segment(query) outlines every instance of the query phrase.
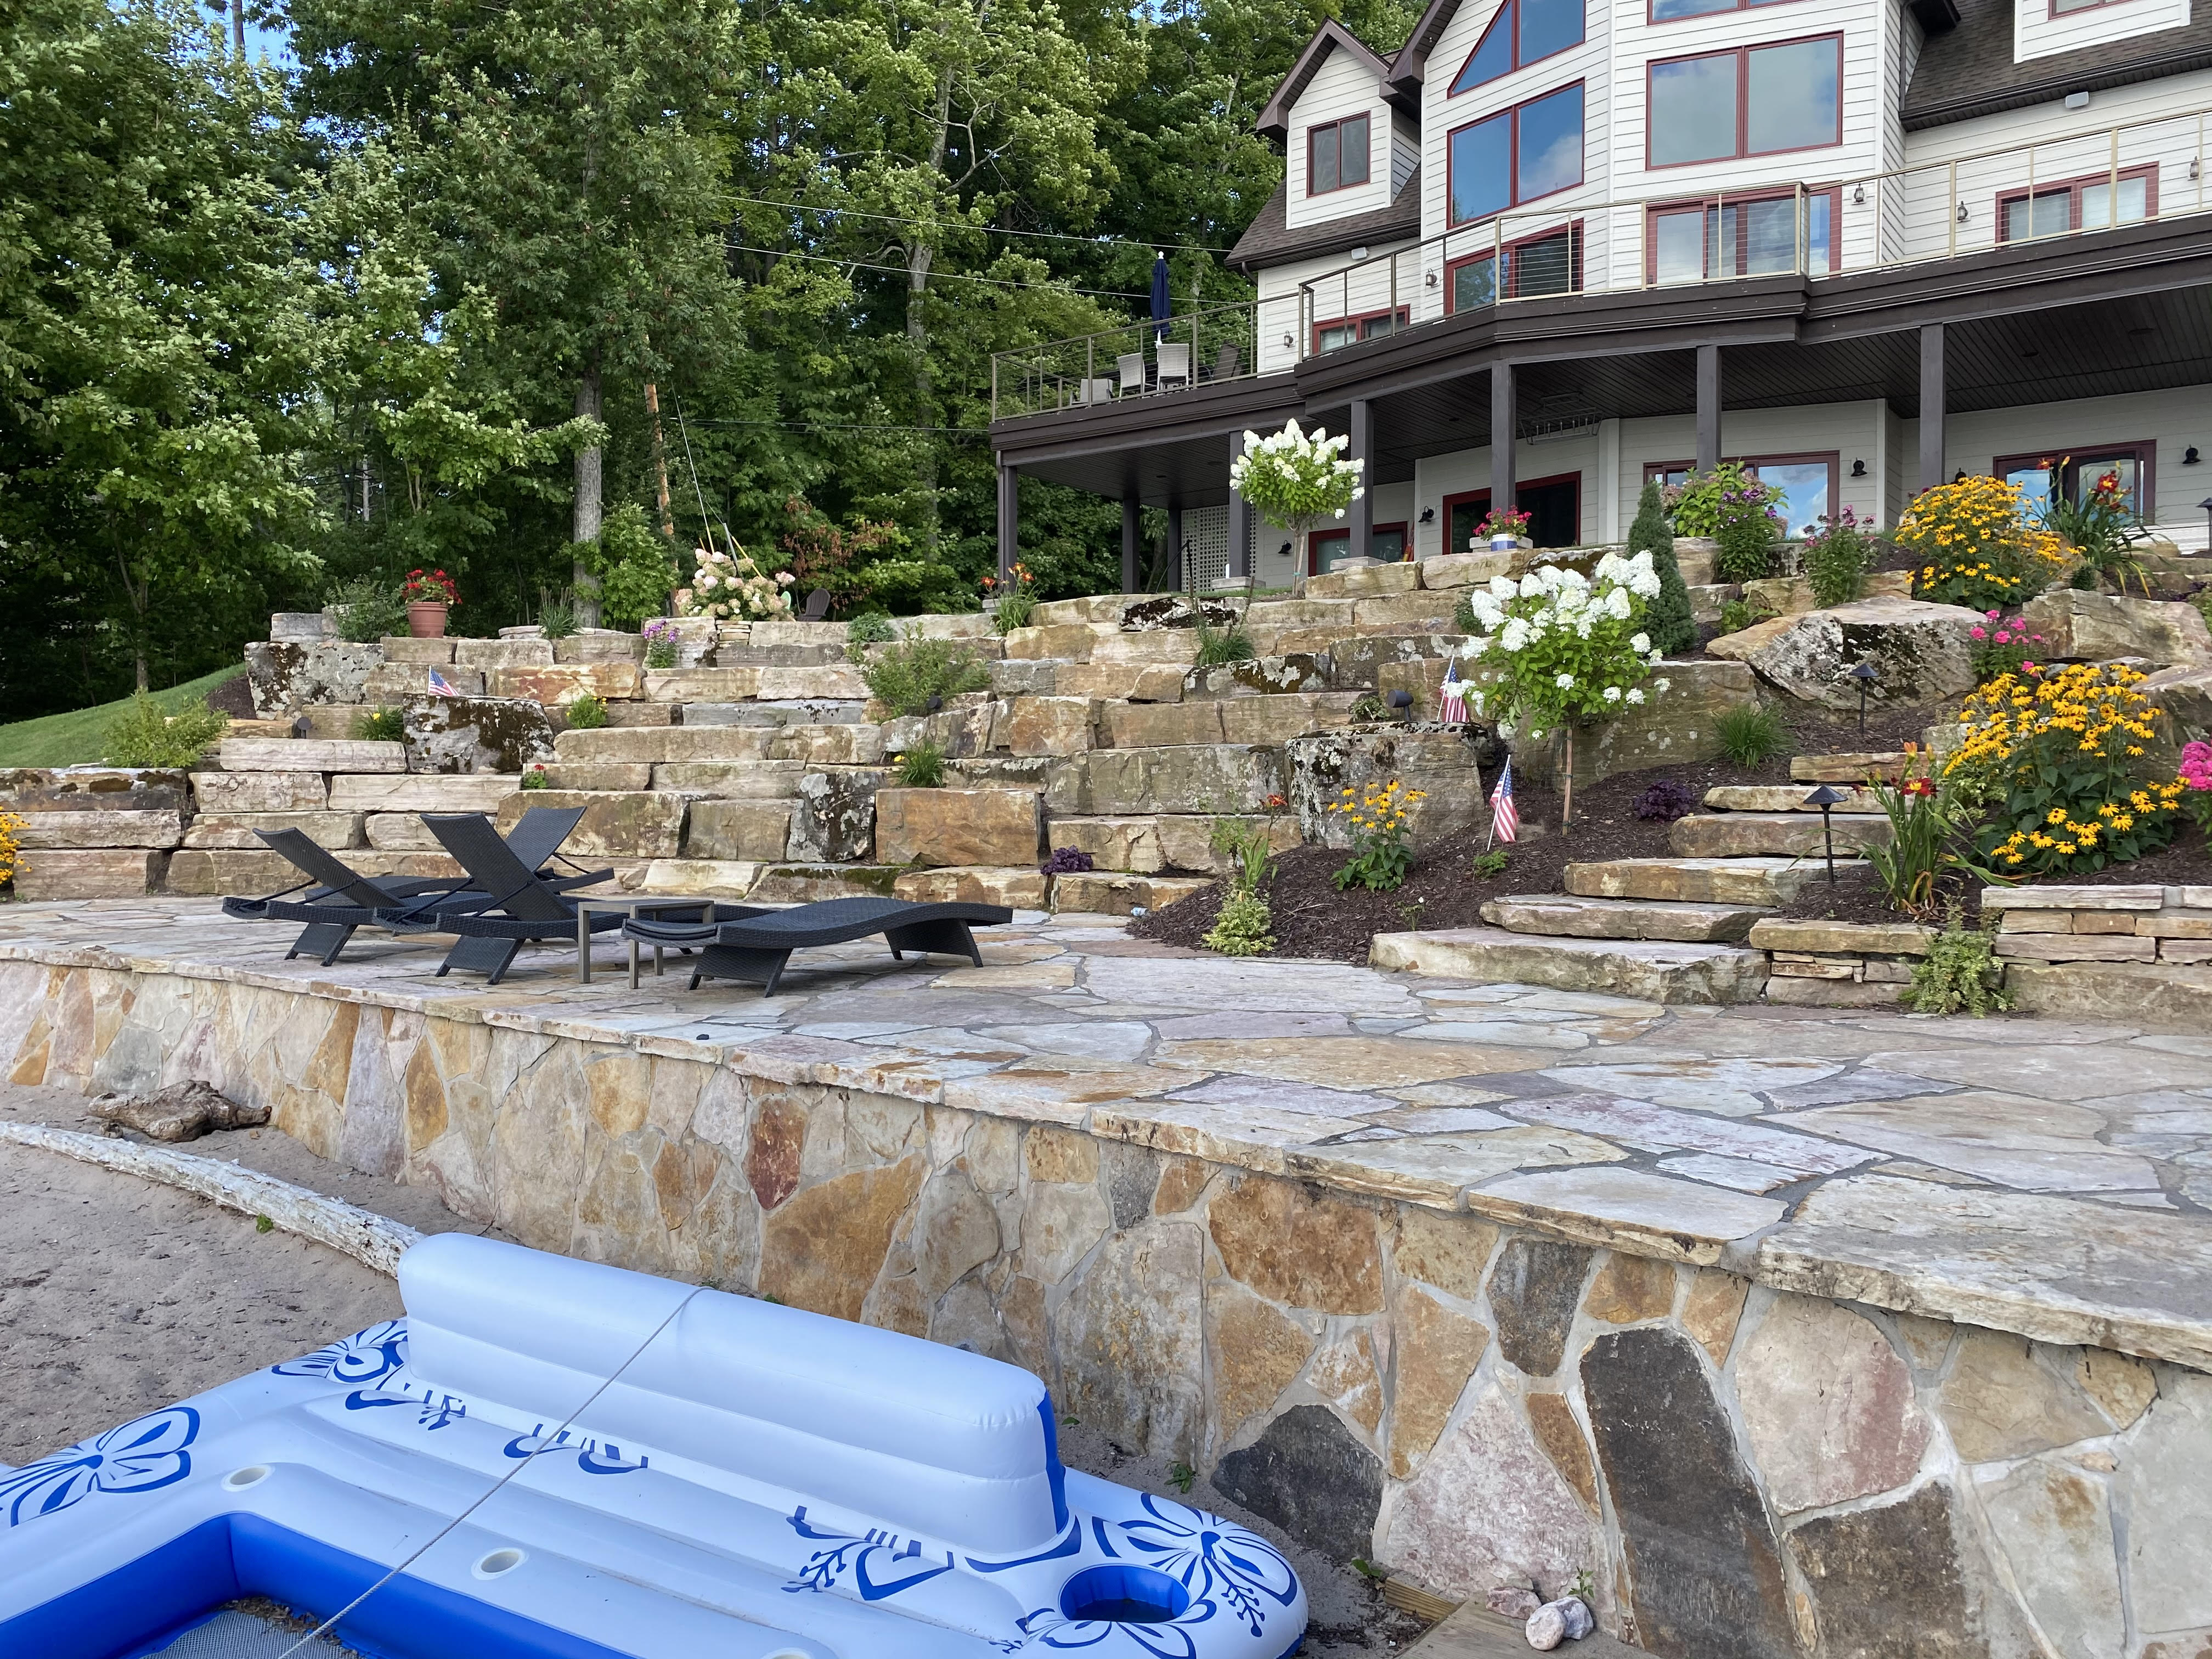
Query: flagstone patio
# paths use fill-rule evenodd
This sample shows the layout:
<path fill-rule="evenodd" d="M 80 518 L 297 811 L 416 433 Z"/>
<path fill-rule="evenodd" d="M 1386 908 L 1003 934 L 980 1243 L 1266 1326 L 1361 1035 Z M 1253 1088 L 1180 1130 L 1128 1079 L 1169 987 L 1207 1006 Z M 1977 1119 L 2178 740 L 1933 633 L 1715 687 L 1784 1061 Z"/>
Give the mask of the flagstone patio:
<path fill-rule="evenodd" d="M 223 919 L 204 900 L 18 904 L 0 910 L 0 961 L 220 980 L 691 1059 L 783 1083 L 831 1085 L 1042 1123 L 1370 1196 L 1478 1214 L 1579 1242 L 1729 1269 L 1780 1287 L 2212 1367 L 2212 1038 L 2013 1017 L 1981 1021 L 1754 1008 L 1666 1007 L 1607 995 L 1455 982 L 1316 962 L 1224 959 L 1133 941 L 1116 919 L 1032 915 L 981 935 L 985 968 L 892 960 L 872 941 L 802 956 L 776 998 L 721 981 L 684 991 L 680 957 L 633 993 L 604 942 L 593 984 L 575 983 L 569 951 L 536 951 L 502 986 L 434 975 L 438 950 L 364 934 L 334 968 L 281 959 L 287 931 Z M 0 1010 L 0 1053 L 23 1081 L 71 1042 L 71 1012 L 31 995 Z M 185 1056 L 149 1054 L 106 1065 L 101 1085 L 181 1073 Z"/>

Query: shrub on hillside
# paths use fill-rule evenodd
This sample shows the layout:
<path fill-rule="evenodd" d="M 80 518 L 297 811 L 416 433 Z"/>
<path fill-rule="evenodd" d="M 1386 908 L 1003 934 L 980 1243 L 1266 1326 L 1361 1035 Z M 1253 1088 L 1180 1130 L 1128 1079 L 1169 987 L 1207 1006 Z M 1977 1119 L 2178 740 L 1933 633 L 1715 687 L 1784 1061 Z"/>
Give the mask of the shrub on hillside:
<path fill-rule="evenodd" d="M 103 758 L 109 764 L 131 767 L 188 768 L 197 764 L 228 726 L 228 717 L 197 704 L 174 717 L 167 715 L 153 698 L 142 692 L 134 695 L 127 707 L 110 723 L 104 738 Z"/>
<path fill-rule="evenodd" d="M 933 697 L 941 708 L 943 701 L 960 693 L 988 689 L 991 682 L 988 666 L 971 646 L 958 641 L 924 637 L 911 630 L 903 638 L 871 656 L 858 644 L 848 647 L 848 657 L 854 660 L 872 696 L 897 716 L 930 713 Z"/>

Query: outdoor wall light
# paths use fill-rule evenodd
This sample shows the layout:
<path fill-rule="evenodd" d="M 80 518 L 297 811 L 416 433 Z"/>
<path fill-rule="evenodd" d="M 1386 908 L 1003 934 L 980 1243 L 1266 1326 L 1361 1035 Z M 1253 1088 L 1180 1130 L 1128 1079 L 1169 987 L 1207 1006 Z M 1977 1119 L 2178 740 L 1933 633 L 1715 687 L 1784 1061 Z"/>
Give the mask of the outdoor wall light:
<path fill-rule="evenodd" d="M 1436 515 L 1436 509 L 1432 507 L 1423 507 L 1419 518 L 1419 523 L 1425 525 L 1434 523 Z M 2190 452 L 2192 458 L 2195 453 L 2194 449 Z"/>
<path fill-rule="evenodd" d="M 1867 474 L 1866 463 L 1862 459 L 1854 459 L 1850 476 L 1855 479 L 1866 477 Z"/>
<path fill-rule="evenodd" d="M 1292 334 L 1286 332 L 1282 336 L 1282 344 L 1285 349 L 1294 349 L 1295 338 Z"/>
<path fill-rule="evenodd" d="M 1863 183 L 1855 185 L 1852 199 L 1854 205 L 1862 205 L 1865 204 L 1866 197 Z"/>
<path fill-rule="evenodd" d="M 1969 222 L 1969 210 L 1966 203 L 1961 199 L 1958 205 L 1956 214 L 1957 222 L 1963 224 Z"/>
<path fill-rule="evenodd" d="M 1425 274 L 1425 284 L 1428 288 L 1434 289 L 1439 285 L 1439 280 L 1438 274 L 1433 270 Z"/>
<path fill-rule="evenodd" d="M 2185 448 L 2182 462 L 2183 465 L 2200 464 L 2201 458 L 2197 446 L 2190 446 Z"/>

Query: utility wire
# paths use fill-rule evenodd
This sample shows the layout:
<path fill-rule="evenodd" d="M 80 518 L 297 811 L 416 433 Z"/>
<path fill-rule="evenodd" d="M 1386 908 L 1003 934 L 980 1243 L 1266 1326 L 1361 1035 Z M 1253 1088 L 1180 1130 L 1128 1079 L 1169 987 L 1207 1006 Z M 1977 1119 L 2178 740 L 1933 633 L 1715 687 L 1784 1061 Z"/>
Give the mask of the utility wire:
<path fill-rule="evenodd" d="M 566 1431 L 629 1367 L 706 1286 L 697 1286 L 678 1303 L 621 1364 L 593 1389 L 591 1395 L 572 1411 L 550 1437 L 540 1437 L 538 1444 L 530 1449 L 495 1483 L 397 1565 L 324 1622 L 283 1651 L 278 1659 L 288 1659 L 333 1628 L 339 1621 L 422 1557 L 498 1492 L 541 1453 L 561 1449 L 557 1443 Z"/>
<path fill-rule="evenodd" d="M 930 279 L 974 283 L 1008 289 L 1040 289 L 1096 296 L 1149 301 L 1150 294 L 1143 292 L 1077 288 L 1057 283 L 1038 283 L 971 276 L 953 272 L 932 270 Z M 908 268 L 759 246 L 731 241 L 725 244 L 729 249 L 780 258 L 830 264 L 852 270 L 864 270 L 910 276 Z"/>
<path fill-rule="evenodd" d="M 927 228 L 972 230 L 992 235 L 1017 236 L 1060 240 L 1095 247 L 1116 245 L 1153 251 L 1164 250 L 1226 253 L 1233 250 L 1191 243 L 1153 242 L 1113 235 L 1088 236 L 1077 234 L 1007 228 L 955 220 L 924 220 L 843 207 L 820 206 L 721 192 L 726 200 L 792 211 L 821 215 L 838 215 Z"/>

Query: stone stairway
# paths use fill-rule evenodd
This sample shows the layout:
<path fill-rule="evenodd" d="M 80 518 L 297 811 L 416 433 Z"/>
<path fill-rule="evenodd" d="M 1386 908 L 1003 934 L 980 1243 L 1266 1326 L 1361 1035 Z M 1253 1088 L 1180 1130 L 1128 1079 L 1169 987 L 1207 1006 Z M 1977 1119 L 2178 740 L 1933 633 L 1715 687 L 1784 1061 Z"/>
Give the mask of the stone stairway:
<path fill-rule="evenodd" d="M 1707 792 L 1703 812 L 1680 818 L 1669 828 L 1669 855 L 1568 864 L 1562 874 L 1563 894 L 1507 896 L 1480 907 L 1486 927 L 1377 938 L 1372 956 L 1376 964 L 1481 980 L 1528 983 L 1569 990 L 1601 990 L 1666 1003 L 1724 1004 L 1759 1000 L 1767 976 L 1767 954 L 1747 943 L 1754 925 L 1826 873 L 1821 813 L 1804 803 L 1814 785 L 1828 778 L 1896 778 L 1903 759 L 1895 756 L 1796 757 L 1792 774 L 1810 775 L 1791 786 L 1720 786 Z M 1887 844 L 1891 826 L 1871 791 L 1854 787 L 1832 812 L 1829 827 L 1840 867 L 1864 848 Z"/>

